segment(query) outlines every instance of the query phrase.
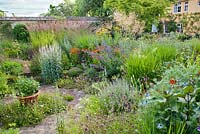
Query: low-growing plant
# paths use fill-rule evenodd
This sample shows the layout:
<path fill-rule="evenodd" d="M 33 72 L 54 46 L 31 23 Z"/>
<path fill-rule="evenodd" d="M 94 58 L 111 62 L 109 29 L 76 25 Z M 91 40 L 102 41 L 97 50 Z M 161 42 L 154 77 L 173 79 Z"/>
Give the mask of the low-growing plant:
<path fill-rule="evenodd" d="M 23 68 L 22 64 L 19 63 L 14 61 L 5 61 L 1 63 L 0 66 L 0 70 L 5 73 L 11 75 L 17 75 L 15 76 L 22 74 L 23 70 Z"/>
<path fill-rule="evenodd" d="M 40 58 L 39 58 L 41 69 L 41 75 L 43 79 L 44 82 L 46 83 L 50 83 L 55 82 L 61 77 L 62 71 L 61 53 L 61 50 L 59 46 L 55 44 L 50 46 L 45 46 L 41 48 L 40 48 L 39 52 L 40 50 Z"/>
<path fill-rule="evenodd" d="M 131 87 L 126 80 L 122 79 L 119 79 L 111 83 L 106 87 L 105 87 L 99 92 L 98 96 L 103 104 L 105 111 L 105 113 L 109 114 L 110 113 L 117 112 L 130 111 L 134 110 L 133 111 L 137 109 L 137 105 L 139 100 L 139 96 L 137 93 L 136 89 L 133 88 L 135 87 Z"/>
<path fill-rule="evenodd" d="M 73 101 L 74 100 L 74 96 L 68 94 L 63 96 L 65 100 L 69 101 Z"/>
<path fill-rule="evenodd" d="M 74 77 L 78 76 L 83 73 L 83 70 L 81 68 L 77 67 L 74 67 L 72 68 L 67 71 L 67 75 L 70 77 Z"/>
<path fill-rule="evenodd" d="M 59 79 L 56 83 L 56 85 L 59 87 L 57 88 L 62 88 L 71 89 L 75 87 L 75 83 L 73 79 L 69 78 L 64 78 L 66 79 Z"/>
<path fill-rule="evenodd" d="M 8 127 L 12 127 L 8 124 L 14 123 L 16 124 L 15 127 L 20 127 L 34 125 L 38 124 L 40 122 L 48 115 L 60 112 L 64 110 L 65 110 L 65 106 L 63 98 L 59 95 L 53 94 L 54 95 L 48 94 L 41 94 L 38 99 L 38 103 L 37 103 L 33 105 L 25 105 L 27 106 L 21 105 L 21 103 L 17 101 L 16 101 L 10 104 L 0 104 L 0 119 L 3 124 L 3 127 L 7 128 Z"/>
<path fill-rule="evenodd" d="M 14 128 L 16 129 L 12 128 L 8 128 L 10 129 L 1 130 L 0 128 L 0 133 L 3 134 L 19 134 L 20 133 L 19 128 Z"/>
<path fill-rule="evenodd" d="M 17 79 L 17 80 L 15 84 L 15 89 L 17 93 L 17 96 L 21 96 L 23 97 L 30 96 L 38 92 L 39 88 L 39 84 L 40 86 L 39 82 L 36 81 L 31 78 L 32 79 L 28 78 L 21 78 Z"/>
<path fill-rule="evenodd" d="M 3 54 L 8 57 L 11 58 L 18 58 L 19 57 L 21 53 L 21 49 L 19 43 L 15 42 L 14 42 L 11 40 L 4 40 L 0 42 L 0 50 L 2 53 Z"/>
<path fill-rule="evenodd" d="M 7 80 L 7 76 L 1 72 L 0 73 L 0 98 L 4 97 L 6 94 L 10 94 L 11 92 L 10 88 L 8 87 Z"/>

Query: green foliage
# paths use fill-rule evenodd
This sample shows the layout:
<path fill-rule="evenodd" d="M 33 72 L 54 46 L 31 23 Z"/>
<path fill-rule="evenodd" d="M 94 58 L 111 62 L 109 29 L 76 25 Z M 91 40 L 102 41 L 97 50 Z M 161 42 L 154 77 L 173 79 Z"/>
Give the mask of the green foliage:
<path fill-rule="evenodd" d="M 89 94 L 97 95 L 101 90 L 102 89 L 107 86 L 108 86 L 108 82 L 106 81 L 102 81 L 100 82 L 96 82 L 85 88 L 84 91 L 85 92 Z"/>
<path fill-rule="evenodd" d="M 127 75 L 129 79 L 132 77 L 134 77 L 136 79 L 141 79 L 143 77 L 147 76 L 153 78 L 156 74 L 156 70 L 158 69 L 159 65 L 156 61 L 156 58 L 152 55 L 146 55 L 148 56 L 142 55 L 131 55 L 127 60 L 125 64 L 126 68 Z"/>
<path fill-rule="evenodd" d="M 10 128 L 6 130 L 0 130 L 0 133 L 3 134 L 19 134 L 20 132 L 19 133 L 19 128 L 13 129 L 14 128 Z"/>
<path fill-rule="evenodd" d="M 8 37 L 12 37 L 12 27 L 10 22 L 2 22 L 4 23 L 0 23 L 0 33 L 4 34 L 2 35 Z"/>
<path fill-rule="evenodd" d="M 178 40 L 179 40 L 183 41 L 188 40 L 192 38 L 192 36 L 185 34 L 179 34 L 178 36 Z"/>
<path fill-rule="evenodd" d="M 138 1 L 130 0 L 125 1 L 119 0 L 105 0 L 104 4 L 105 6 L 105 7 L 124 12 L 128 14 L 128 13 L 135 12 L 140 20 L 145 22 L 146 24 L 146 26 L 157 23 L 157 22 L 159 18 L 164 16 L 166 11 L 166 9 L 170 4 L 171 0 L 160 0 L 159 2 L 156 0 L 150 0 L 152 1 L 146 0 L 136 0 Z"/>
<path fill-rule="evenodd" d="M 77 67 L 75 67 L 71 68 L 71 69 L 67 71 L 67 75 L 70 77 L 74 77 L 79 76 L 82 72 L 83 74 L 83 70 L 81 68 Z"/>
<path fill-rule="evenodd" d="M 0 98 L 4 97 L 6 94 L 10 94 L 11 92 L 10 88 L 8 87 L 7 80 L 7 76 L 1 72 L 0 73 Z"/>
<path fill-rule="evenodd" d="M 104 17 L 108 17 L 108 16 L 112 15 L 112 11 L 108 8 L 104 8 L 103 5 L 105 0 L 76 0 L 75 3 L 75 15 L 80 16 L 85 16 L 89 15 L 92 16 Z"/>
<path fill-rule="evenodd" d="M 1 17 L 5 16 L 5 12 L 1 10 L 0 11 L 0 17 Z"/>
<path fill-rule="evenodd" d="M 47 46 L 43 46 L 45 47 L 40 48 L 40 57 L 39 62 L 40 60 L 41 71 L 42 79 L 43 79 L 45 83 L 50 83 L 54 82 L 60 78 L 61 76 L 62 70 L 61 53 L 62 55 L 61 50 L 59 46 L 55 44 L 56 45 Z"/>
<path fill-rule="evenodd" d="M 86 118 L 84 122 L 81 122 L 85 125 L 82 127 L 86 129 L 84 130 L 89 133 L 102 133 L 113 134 L 111 133 L 120 134 L 118 133 L 128 134 L 136 132 L 135 128 L 134 128 L 132 123 L 134 118 L 133 115 L 129 114 L 126 114 L 122 113 L 124 114 L 115 115 L 105 116 L 107 115 L 93 116 L 89 116 L 87 120 Z"/>
<path fill-rule="evenodd" d="M 33 95 L 34 94 L 38 92 L 39 86 L 39 82 L 36 81 L 32 79 L 28 78 L 21 78 L 17 79 L 17 80 L 15 84 L 15 90 L 17 91 L 17 95 L 20 96 L 24 97 Z"/>
<path fill-rule="evenodd" d="M 17 42 L 13 42 L 10 40 L 2 40 L 4 41 L 0 42 L 0 49 L 2 53 L 3 54 L 8 57 L 12 58 L 16 58 L 19 57 L 20 53 L 21 53 L 20 46 Z"/>
<path fill-rule="evenodd" d="M 49 6 L 48 13 L 45 14 L 45 16 L 51 16 L 60 17 L 64 17 L 62 18 L 69 16 L 73 16 L 74 14 L 74 7 L 75 5 L 68 0 L 64 0 L 64 2 L 59 4 L 60 5 L 55 6 L 51 5 Z"/>
<path fill-rule="evenodd" d="M 81 119 L 77 121 L 71 120 L 66 121 L 61 119 L 59 120 L 59 124 L 57 125 L 58 131 L 59 134 L 74 133 L 94 133 L 103 134 L 101 133 L 111 134 L 115 133 L 116 134 L 126 134 L 137 133 L 137 131 L 132 123 L 135 118 L 133 113 L 122 113 L 124 114 L 119 114 L 117 115 L 113 114 L 108 116 L 106 115 L 86 115 L 81 115 Z"/>
<path fill-rule="evenodd" d="M 125 65 L 128 78 L 134 77 L 136 80 L 147 76 L 148 77 L 152 79 L 156 77 L 160 72 L 158 71 L 161 71 L 161 67 L 165 61 L 166 62 L 167 62 L 174 59 L 176 55 L 176 48 L 171 46 L 165 46 L 157 45 L 153 45 L 153 46 L 146 49 L 144 51 L 142 54 L 134 54 L 129 57 L 126 61 Z"/>
<path fill-rule="evenodd" d="M 177 23 L 175 21 L 171 20 L 167 23 L 167 29 L 169 33 L 172 32 L 176 32 L 177 30 Z"/>
<path fill-rule="evenodd" d="M 24 106 L 19 103 L 21 102 L 14 102 L 10 104 L 0 104 L 0 119 L 4 126 L 5 127 L 9 127 L 9 124 L 14 123 L 16 124 L 15 127 L 19 127 L 26 126 L 35 125 L 42 121 L 46 116 L 52 114 L 57 113 L 64 110 L 65 109 L 64 104 L 64 102 L 61 96 L 57 95 L 53 94 L 55 95 L 45 94 L 47 95 L 40 95 L 38 99 L 38 103 L 33 105 Z"/>
<path fill-rule="evenodd" d="M 16 40 L 20 42 L 26 42 L 26 43 L 30 41 L 30 35 L 25 25 L 21 24 L 17 24 L 13 29 L 13 35 Z"/>
<path fill-rule="evenodd" d="M 145 105 L 153 105 L 157 106 L 155 113 L 154 120 L 157 125 L 160 124 L 158 128 L 157 126 L 157 131 L 160 133 L 165 133 L 179 124 L 185 123 L 185 128 L 181 128 L 188 133 L 190 132 L 194 133 L 198 133 L 195 130 L 195 129 L 197 125 L 197 119 L 200 117 L 199 112 L 200 114 L 199 107 L 199 103 L 196 99 L 199 91 L 200 90 L 199 85 L 200 84 L 199 79 L 199 75 L 197 75 L 199 69 L 199 65 L 191 65 L 187 67 L 185 67 L 181 65 L 178 65 L 166 71 L 163 75 L 163 79 L 154 86 L 154 88 L 147 93 L 142 103 L 140 104 Z"/>
<path fill-rule="evenodd" d="M 69 102 L 73 100 L 74 100 L 74 96 L 68 94 L 63 96 L 65 100 L 69 101 Z"/>
<path fill-rule="evenodd" d="M 73 42 L 76 46 L 78 48 L 87 48 L 88 49 L 89 47 L 90 49 L 95 47 L 94 46 L 97 41 L 96 36 L 94 35 L 88 34 L 86 33 L 80 36 L 76 36 L 78 37 L 74 38 Z"/>
<path fill-rule="evenodd" d="M 129 111 L 135 110 L 138 108 L 136 108 L 138 103 L 138 99 L 137 95 L 138 95 L 135 89 L 128 84 L 127 81 L 118 79 L 119 80 L 117 80 L 110 84 L 106 87 L 100 91 L 98 96 L 103 104 L 105 111 L 103 112 L 108 113 L 116 112 Z"/>
<path fill-rule="evenodd" d="M 30 58 L 31 56 L 31 46 L 27 44 L 23 43 L 15 42 L 17 41 L 13 42 L 12 40 L 5 39 L 1 41 L 0 42 L 0 51 L 3 53 L 0 53 L 6 56 L 6 57 L 13 58 L 18 58 L 26 60 Z"/>
<path fill-rule="evenodd" d="M 84 107 L 82 111 L 81 109 L 82 113 L 84 111 L 86 113 L 91 115 L 103 113 L 105 109 L 103 109 L 103 105 L 102 101 L 96 96 L 92 95 L 87 98 L 85 98 L 81 101 L 81 105 L 85 106 Z"/>
<path fill-rule="evenodd" d="M 31 61 L 30 68 L 32 74 L 35 75 L 41 74 L 41 68 L 39 58 L 39 56 L 35 55 Z"/>
<path fill-rule="evenodd" d="M 5 61 L 1 63 L 0 66 L 0 70 L 5 73 L 11 75 L 17 75 L 15 76 L 22 74 L 23 70 L 23 68 L 22 64 L 19 63 L 14 61 Z"/>
<path fill-rule="evenodd" d="M 58 88 L 62 88 L 71 89 L 75 87 L 75 83 L 74 80 L 73 80 L 69 78 L 64 78 L 66 79 L 60 79 L 56 82 L 56 86 L 57 84 Z"/>
<path fill-rule="evenodd" d="M 34 31 L 30 32 L 30 36 L 32 47 L 37 50 L 38 49 L 41 47 L 48 45 L 50 45 L 54 43 L 55 41 L 55 34 L 54 32 L 49 30 L 49 31 L 47 30 L 45 31 Z"/>

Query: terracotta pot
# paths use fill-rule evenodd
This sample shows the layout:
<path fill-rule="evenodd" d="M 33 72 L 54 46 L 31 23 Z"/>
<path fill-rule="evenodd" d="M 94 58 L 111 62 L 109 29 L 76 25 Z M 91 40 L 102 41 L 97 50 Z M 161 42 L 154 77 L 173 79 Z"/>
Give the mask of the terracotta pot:
<path fill-rule="evenodd" d="M 19 96 L 17 96 L 17 97 L 21 104 L 26 104 L 24 105 L 28 104 L 32 104 L 38 101 L 37 100 L 37 99 L 39 95 L 40 91 L 38 91 L 38 92 L 30 96 L 23 97 Z"/>

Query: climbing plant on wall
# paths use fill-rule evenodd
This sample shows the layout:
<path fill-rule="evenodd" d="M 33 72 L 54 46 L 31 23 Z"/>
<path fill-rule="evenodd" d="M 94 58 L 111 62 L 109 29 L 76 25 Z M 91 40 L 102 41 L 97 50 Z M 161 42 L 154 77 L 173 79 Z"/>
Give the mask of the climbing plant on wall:
<path fill-rule="evenodd" d="M 200 13 L 192 13 L 192 14 L 187 13 L 185 14 L 177 14 L 179 15 L 170 14 L 168 17 L 171 19 L 176 21 L 177 22 L 182 24 L 183 26 L 183 32 L 189 34 L 193 34 L 200 33 Z"/>

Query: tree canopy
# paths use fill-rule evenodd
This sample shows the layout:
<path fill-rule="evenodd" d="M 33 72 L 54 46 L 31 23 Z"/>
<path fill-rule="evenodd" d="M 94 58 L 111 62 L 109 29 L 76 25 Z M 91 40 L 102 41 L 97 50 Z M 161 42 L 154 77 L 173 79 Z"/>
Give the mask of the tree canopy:
<path fill-rule="evenodd" d="M 74 4 L 72 3 L 68 0 L 64 0 L 64 2 L 59 4 L 58 6 L 50 5 L 49 10 L 48 8 L 48 13 L 43 16 L 49 16 L 62 17 L 73 16 L 74 14 Z"/>
<path fill-rule="evenodd" d="M 0 17 L 6 16 L 5 15 L 5 14 L 1 9 L 0 11 Z"/>
<path fill-rule="evenodd" d="M 132 12 L 134 12 L 138 18 L 146 23 L 146 25 L 150 25 L 156 22 L 159 18 L 164 16 L 166 12 L 166 8 L 170 5 L 173 0 L 105 0 L 104 5 L 104 6 L 108 8 L 108 7 L 114 9 L 112 10 L 116 10 L 127 13 L 128 14 Z"/>
<path fill-rule="evenodd" d="M 109 16 L 111 13 L 112 15 L 112 13 L 109 7 L 106 7 L 106 8 L 102 5 L 104 5 L 104 1 L 106 0 L 77 0 L 75 1 L 76 5 L 76 15 L 79 16 L 88 16 L 86 15 L 93 16 L 97 16 L 102 17 Z"/>

